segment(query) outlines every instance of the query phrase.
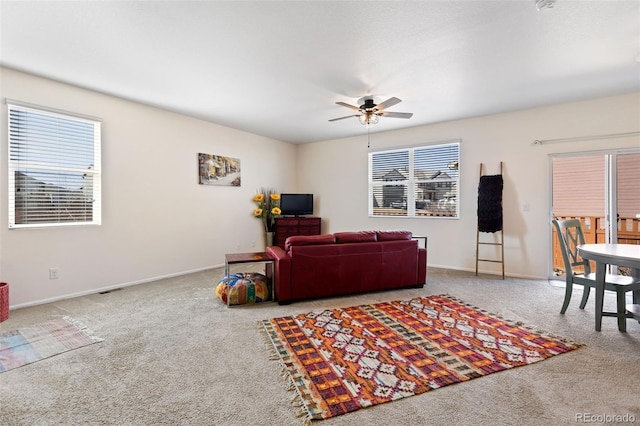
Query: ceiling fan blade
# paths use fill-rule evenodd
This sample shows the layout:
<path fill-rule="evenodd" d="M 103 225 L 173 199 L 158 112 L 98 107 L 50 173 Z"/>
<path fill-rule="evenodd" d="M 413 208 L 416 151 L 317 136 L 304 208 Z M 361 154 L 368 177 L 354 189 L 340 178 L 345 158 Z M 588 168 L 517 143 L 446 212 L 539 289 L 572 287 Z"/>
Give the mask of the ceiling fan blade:
<path fill-rule="evenodd" d="M 359 111 L 360 109 L 360 107 L 355 106 L 342 102 L 336 102 L 337 105 L 339 105 L 355 110 Z"/>
<path fill-rule="evenodd" d="M 359 114 L 354 114 L 356 115 L 352 115 L 336 118 L 327 120 L 331 122 L 340 120 L 353 117 L 357 117 L 361 115 Z"/>
<path fill-rule="evenodd" d="M 395 97 L 392 97 L 377 105 L 376 107 L 378 111 L 381 111 L 385 109 L 395 105 L 401 102 L 401 100 Z"/>
<path fill-rule="evenodd" d="M 378 115 L 386 117 L 395 118 L 403 118 L 407 119 L 412 117 L 413 113 L 393 112 L 382 112 L 378 114 Z"/>

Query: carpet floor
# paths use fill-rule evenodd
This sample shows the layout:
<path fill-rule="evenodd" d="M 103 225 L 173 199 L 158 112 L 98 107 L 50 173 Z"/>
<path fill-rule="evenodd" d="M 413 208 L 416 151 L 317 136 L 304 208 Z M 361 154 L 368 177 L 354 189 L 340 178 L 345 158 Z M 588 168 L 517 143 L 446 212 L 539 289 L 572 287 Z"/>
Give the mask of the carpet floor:
<path fill-rule="evenodd" d="M 584 311 L 577 308 L 582 294 L 577 288 L 566 315 L 559 314 L 565 290 L 558 281 L 511 279 L 431 268 L 425 288 L 392 291 L 301 302 L 285 306 L 269 303 L 228 308 L 215 298 L 214 289 L 224 273 L 220 268 L 111 291 L 12 311 L 8 320 L 0 323 L 0 333 L 69 316 L 82 322 L 105 341 L 55 356 L 0 374 L 0 425 L 198 425 L 301 425 L 284 379 L 266 351 L 264 338 L 256 325 L 261 320 L 316 311 L 446 294 L 505 318 L 541 329 L 586 345 L 577 350 L 520 368 L 516 368 L 320 421 L 321 426 L 364 425 L 525 425 L 538 424 L 573 425 L 591 416 L 633 415 L 640 423 L 640 374 L 640 323 L 628 319 L 626 333 L 618 332 L 615 318 L 603 318 L 602 332 L 594 331 L 594 295 Z M 615 309 L 615 295 L 606 293 L 605 307 Z"/>

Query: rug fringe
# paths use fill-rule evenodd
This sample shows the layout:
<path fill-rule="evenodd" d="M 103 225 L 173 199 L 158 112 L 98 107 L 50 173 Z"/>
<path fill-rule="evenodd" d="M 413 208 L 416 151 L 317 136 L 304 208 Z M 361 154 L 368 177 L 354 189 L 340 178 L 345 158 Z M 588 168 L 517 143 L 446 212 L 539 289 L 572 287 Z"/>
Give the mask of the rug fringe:
<path fill-rule="evenodd" d="M 302 424 L 304 426 L 310 426 L 312 423 L 312 419 L 310 415 L 306 415 L 308 416 L 304 418 Z"/>
<path fill-rule="evenodd" d="M 293 406 L 298 408 L 295 413 L 296 417 L 302 418 L 302 426 L 309 426 L 312 424 L 313 416 L 306 405 L 304 399 L 300 393 L 292 376 L 285 362 L 280 355 L 269 333 L 265 327 L 265 321 L 261 320 L 257 322 L 257 327 L 267 348 L 269 355 L 269 360 L 278 362 L 280 367 L 280 374 L 286 382 L 286 390 L 289 392 L 293 392 L 294 394 L 290 401 Z"/>
<path fill-rule="evenodd" d="M 95 342 L 100 342 L 104 341 L 104 339 L 97 337 L 92 330 L 91 330 L 81 321 L 76 319 L 69 316 L 63 316 L 63 320 L 74 326 L 80 330 L 88 337 Z"/>
<path fill-rule="evenodd" d="M 292 399 L 291 397 L 291 404 L 296 407 L 300 407 L 304 406 L 304 402 L 300 397 L 300 396 L 296 394 Z"/>
<path fill-rule="evenodd" d="M 286 370 L 286 368 L 283 364 L 280 369 L 282 369 L 281 374 L 285 379 L 287 381 L 286 390 L 288 391 L 292 391 L 296 390 L 296 388 L 295 383 L 293 379 Z M 292 400 L 299 397 L 300 396 L 296 393 L 294 397 Z"/>

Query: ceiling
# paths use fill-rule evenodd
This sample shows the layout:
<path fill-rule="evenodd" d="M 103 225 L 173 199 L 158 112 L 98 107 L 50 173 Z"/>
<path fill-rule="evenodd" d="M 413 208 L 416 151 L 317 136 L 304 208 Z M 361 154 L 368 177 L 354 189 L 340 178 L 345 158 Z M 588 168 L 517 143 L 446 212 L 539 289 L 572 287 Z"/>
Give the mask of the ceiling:
<path fill-rule="evenodd" d="M 538 11 L 534 0 L 486 1 L 101 1 L 0 1 L 0 65 L 291 143 L 306 143 L 365 134 L 367 129 L 354 118 L 331 122 L 327 120 L 354 113 L 334 102 L 354 103 L 367 94 L 379 101 L 395 96 L 404 101 L 388 110 L 415 113 L 410 120 L 382 117 L 379 124 L 370 127 L 372 133 L 551 104 L 640 91 L 640 1 L 579 1 L 557 0 L 554 7 Z"/>

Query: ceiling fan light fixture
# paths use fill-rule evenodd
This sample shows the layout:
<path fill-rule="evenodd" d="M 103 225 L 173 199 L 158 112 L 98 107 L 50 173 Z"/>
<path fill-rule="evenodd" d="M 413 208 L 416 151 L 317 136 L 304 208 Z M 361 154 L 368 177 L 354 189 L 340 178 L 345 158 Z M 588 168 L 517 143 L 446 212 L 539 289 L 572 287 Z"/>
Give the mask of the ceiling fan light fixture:
<path fill-rule="evenodd" d="M 376 124 L 379 122 L 379 118 L 377 114 L 368 111 L 358 117 L 359 120 L 362 125 L 367 125 Z"/>
<path fill-rule="evenodd" d="M 373 97 L 365 97 L 357 102 L 363 101 L 361 105 L 357 106 L 342 102 L 336 102 L 336 104 L 357 111 L 357 113 L 347 116 L 330 119 L 330 122 L 341 120 L 353 117 L 357 117 L 359 121 L 362 125 L 369 125 L 378 124 L 380 115 L 391 118 L 399 118 L 408 119 L 412 117 L 413 113 L 389 112 L 386 109 L 401 102 L 402 101 L 394 96 L 379 104 L 375 104 Z"/>

